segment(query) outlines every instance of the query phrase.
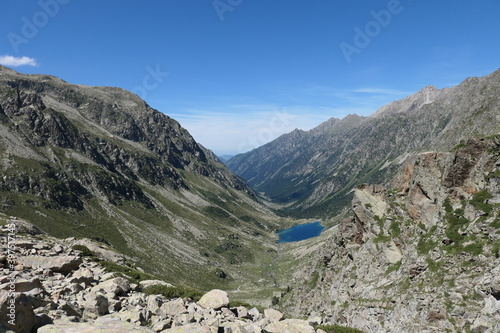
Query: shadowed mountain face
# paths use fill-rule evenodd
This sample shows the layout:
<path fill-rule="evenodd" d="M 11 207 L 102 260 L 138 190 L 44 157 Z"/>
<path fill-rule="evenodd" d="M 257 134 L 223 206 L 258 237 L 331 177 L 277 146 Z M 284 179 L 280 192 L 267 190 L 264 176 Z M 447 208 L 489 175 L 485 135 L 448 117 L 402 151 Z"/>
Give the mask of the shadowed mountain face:
<path fill-rule="evenodd" d="M 413 95 L 385 106 L 368 118 L 352 115 L 341 120 L 332 119 L 309 131 L 296 130 L 250 152 L 233 157 L 227 163 L 230 169 L 246 180 L 259 192 L 276 202 L 285 205 L 284 212 L 301 217 L 318 217 L 335 215 L 350 203 L 353 186 L 366 182 L 385 182 L 407 157 L 426 150 L 450 150 L 462 140 L 473 136 L 495 134 L 500 130 L 500 70 L 486 77 L 468 79 L 456 87 L 439 90 L 435 87 L 429 86 Z"/>
<path fill-rule="evenodd" d="M 0 180 L 0 212 L 26 218 L 50 234 L 61 237 L 78 236 L 92 237 L 105 240 L 155 273 L 167 279 L 174 274 L 177 282 L 217 285 L 219 279 L 213 271 L 218 268 L 227 270 L 234 266 L 254 262 L 260 252 L 274 246 L 269 231 L 277 227 L 276 217 L 256 201 L 253 190 L 224 166 L 213 153 L 195 142 L 191 135 L 174 120 L 150 107 L 134 94 L 118 88 L 73 85 L 51 76 L 22 74 L 0 66 L 0 157 L 2 172 Z M 201 273 L 191 274 L 196 269 Z"/>

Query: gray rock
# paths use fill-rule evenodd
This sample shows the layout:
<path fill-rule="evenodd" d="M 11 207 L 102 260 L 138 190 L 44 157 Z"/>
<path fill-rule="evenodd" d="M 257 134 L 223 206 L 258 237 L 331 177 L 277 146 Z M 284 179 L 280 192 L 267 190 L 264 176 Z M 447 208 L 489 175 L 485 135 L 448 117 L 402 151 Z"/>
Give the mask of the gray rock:
<path fill-rule="evenodd" d="M 88 300 L 85 301 L 83 305 L 84 307 L 84 317 L 87 318 L 94 319 L 100 316 L 105 315 L 109 313 L 109 305 L 107 297 L 99 293 L 95 294 L 91 294 Z"/>
<path fill-rule="evenodd" d="M 83 267 L 74 272 L 72 277 L 70 281 L 72 282 L 89 284 L 94 281 L 96 280 L 93 273 L 92 272 L 89 268 Z"/>
<path fill-rule="evenodd" d="M 161 280 L 143 280 L 139 282 L 139 286 L 143 289 L 153 285 L 159 285 L 169 287 L 173 287 L 173 285 Z"/>
<path fill-rule="evenodd" d="M 172 322 L 173 321 L 169 318 L 167 319 L 163 319 L 159 321 L 158 321 L 151 326 L 151 329 L 156 332 L 158 332 L 171 328 Z"/>
<path fill-rule="evenodd" d="M 168 301 L 164 296 L 160 295 L 149 295 L 146 300 L 147 307 L 153 314 L 157 314 L 159 312 L 160 308 L 164 303 Z"/>
<path fill-rule="evenodd" d="M 173 317 L 181 314 L 186 312 L 186 308 L 182 299 L 178 298 L 180 299 L 173 300 L 165 303 L 161 305 L 160 310 L 163 314 Z"/>
<path fill-rule="evenodd" d="M 116 320 L 111 321 L 98 323 L 73 323 L 69 322 L 65 323 L 59 323 L 52 325 L 48 325 L 44 326 L 38 330 L 38 333 L 129 333 L 152 333 L 155 332 L 145 327 L 138 326 L 124 321 Z"/>
<path fill-rule="evenodd" d="M 264 313 L 265 318 L 269 319 L 271 323 L 274 323 L 279 321 L 283 318 L 283 314 L 280 312 L 276 310 L 272 309 L 266 309 L 265 308 Z"/>
<path fill-rule="evenodd" d="M 294 319 L 287 319 L 282 321 L 268 325 L 264 329 L 265 332 L 272 333 L 315 333 L 314 327 L 310 326 L 308 322 L 304 320 Z"/>
<path fill-rule="evenodd" d="M 2 322 L 0 322 L 0 332 L 3 333 L 17 333 L 15 332 L 8 327 Z"/>
<path fill-rule="evenodd" d="M 492 281 L 490 286 L 491 288 L 491 293 L 496 300 L 500 300 L 500 277 L 496 276 Z"/>
<path fill-rule="evenodd" d="M 54 246 L 52 250 L 56 253 L 59 254 L 63 252 L 64 252 L 64 250 L 62 246 L 58 244 Z"/>
<path fill-rule="evenodd" d="M 228 305 L 230 301 L 229 300 L 227 292 L 221 290 L 215 289 L 207 293 L 202 296 L 202 298 L 198 301 L 198 305 L 199 305 L 204 308 L 206 308 L 219 309 Z"/>
<path fill-rule="evenodd" d="M 41 282 L 39 278 L 38 277 L 34 277 L 28 280 L 16 280 L 14 284 L 15 286 L 15 291 L 17 292 L 21 292 L 29 296 L 35 296 L 41 294 L 43 291 L 43 287 Z M 0 284 L 0 289 L 7 290 L 11 289 L 10 288 L 10 282 L 8 282 L 1 285 Z"/>
<path fill-rule="evenodd" d="M 53 320 L 46 314 L 37 314 L 35 317 L 35 324 L 33 330 L 36 331 L 41 327 L 44 327 L 42 326 L 53 324 Z M 1 329 L 0 331 L 1 333 Z"/>
<path fill-rule="evenodd" d="M 163 333 L 217 333 L 218 331 L 211 327 L 201 326 L 198 324 L 192 324 L 180 327 L 176 327 L 164 330 Z"/>
<path fill-rule="evenodd" d="M 32 267 L 33 268 L 37 268 L 48 269 L 53 272 L 59 272 L 57 273 L 67 274 L 77 269 L 83 261 L 82 262 L 82 258 L 75 256 L 62 256 L 48 257 L 36 255 L 38 256 L 34 256 L 22 257 L 19 260 L 23 265 Z"/>
<path fill-rule="evenodd" d="M 236 313 L 238 318 L 250 318 L 250 316 L 246 307 L 240 306 L 236 308 Z"/>
<path fill-rule="evenodd" d="M 116 296 L 121 296 L 126 294 L 130 289 L 129 281 L 121 277 L 116 277 L 105 281 L 92 288 L 92 292 L 96 292 L 101 291 L 107 294 L 112 294 Z"/>
<path fill-rule="evenodd" d="M 16 293 L 9 295 L 9 292 L 0 289 L 0 322 L 3 322 L 8 328 L 13 330 L 18 333 L 30 333 L 35 324 L 35 315 L 32 304 L 32 298 L 24 294 Z"/>
<path fill-rule="evenodd" d="M 79 306 L 71 303 L 72 302 L 67 301 L 63 301 L 63 302 L 58 308 L 59 310 L 63 310 L 68 316 L 73 316 L 82 317 L 83 315 L 83 310 L 78 307 Z"/>
<path fill-rule="evenodd" d="M 260 319 L 261 315 L 258 309 L 254 307 L 255 308 L 250 309 L 248 312 L 248 314 L 252 317 L 253 321 L 256 321 Z"/>

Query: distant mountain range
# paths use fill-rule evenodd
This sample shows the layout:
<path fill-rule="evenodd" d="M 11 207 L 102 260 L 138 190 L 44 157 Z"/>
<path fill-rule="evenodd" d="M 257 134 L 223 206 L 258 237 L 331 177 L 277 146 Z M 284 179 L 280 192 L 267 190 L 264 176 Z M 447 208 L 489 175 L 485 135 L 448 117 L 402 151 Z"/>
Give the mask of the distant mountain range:
<path fill-rule="evenodd" d="M 221 277 L 258 279 L 245 273 L 240 275 L 232 267 L 245 264 L 256 265 L 255 260 L 275 247 L 271 231 L 279 228 L 278 217 L 258 201 L 253 190 L 224 166 L 212 152 L 199 145 L 178 122 L 152 108 L 134 94 L 119 88 L 74 85 L 52 76 L 22 74 L 5 67 L 0 67 L 0 163 L 2 170 L 0 181 L 0 212 L 27 219 L 51 235 L 62 237 L 89 237 L 109 243 L 149 271 L 165 279 L 200 287 L 227 284 Z"/>
<path fill-rule="evenodd" d="M 428 150 L 449 150 L 468 137 L 496 134 L 500 131 L 500 70 L 487 76 L 479 78 L 469 78 L 457 86 L 440 90 L 432 86 L 428 86 L 416 93 L 401 100 L 393 102 L 381 108 L 370 117 L 350 115 L 342 119 L 333 118 L 309 131 L 295 130 L 257 149 L 231 158 L 227 163 L 230 169 L 247 181 L 257 191 L 261 193 L 271 201 L 282 205 L 282 213 L 300 217 L 332 217 L 349 205 L 353 188 L 357 185 L 365 182 L 378 183 L 388 180 L 407 157 Z"/>
<path fill-rule="evenodd" d="M 235 156 L 233 155 L 221 155 L 217 157 L 220 159 L 223 163 L 225 163 L 233 157 Z"/>

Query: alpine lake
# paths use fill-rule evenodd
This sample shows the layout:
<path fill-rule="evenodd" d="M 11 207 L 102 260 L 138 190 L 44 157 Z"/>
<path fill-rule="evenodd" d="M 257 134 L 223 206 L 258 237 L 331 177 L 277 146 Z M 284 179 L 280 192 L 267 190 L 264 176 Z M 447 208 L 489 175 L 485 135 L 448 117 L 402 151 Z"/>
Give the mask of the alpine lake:
<path fill-rule="evenodd" d="M 295 242 L 303 240 L 314 237 L 319 236 L 325 227 L 321 225 L 320 221 L 313 222 L 299 225 L 286 229 L 277 231 L 278 237 L 279 235 L 278 243 L 282 243 Z"/>

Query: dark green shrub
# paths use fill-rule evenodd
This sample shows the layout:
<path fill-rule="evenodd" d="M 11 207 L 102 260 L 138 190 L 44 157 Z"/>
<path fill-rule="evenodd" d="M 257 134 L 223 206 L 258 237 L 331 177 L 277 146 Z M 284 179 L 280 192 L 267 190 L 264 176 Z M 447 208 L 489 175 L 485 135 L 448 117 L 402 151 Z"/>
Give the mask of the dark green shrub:
<path fill-rule="evenodd" d="M 148 295 L 160 294 L 164 296 L 169 299 L 180 298 L 190 298 L 194 300 L 194 301 L 198 301 L 204 294 L 199 290 L 187 287 L 172 287 L 161 285 L 153 285 L 143 289 L 143 292 Z"/>
<path fill-rule="evenodd" d="M 242 306 L 248 309 L 251 309 L 253 306 L 248 303 L 240 301 L 230 301 L 229 306 L 227 307 L 231 308 L 235 308 L 241 306 Z"/>
<path fill-rule="evenodd" d="M 363 331 L 353 328 L 343 326 L 335 325 L 320 325 L 315 327 L 316 331 L 317 329 L 321 329 L 324 331 L 328 333 L 364 333 Z"/>
<path fill-rule="evenodd" d="M 82 256 L 95 256 L 94 252 L 93 252 L 85 246 L 83 245 L 73 245 L 72 248 L 74 250 L 80 251 L 82 254 Z"/>
<path fill-rule="evenodd" d="M 492 205 L 490 204 L 485 203 L 485 201 L 493 197 L 492 196 L 486 189 L 484 189 L 474 194 L 473 197 L 470 202 L 474 207 L 481 210 L 487 215 L 491 212 L 492 208 Z"/>
<path fill-rule="evenodd" d="M 149 274 L 141 272 L 131 267 L 121 265 L 113 262 L 105 261 L 99 261 L 99 264 L 105 268 L 109 272 L 114 272 L 127 279 L 132 283 L 137 283 L 143 280 L 148 280 L 155 278 Z"/>

